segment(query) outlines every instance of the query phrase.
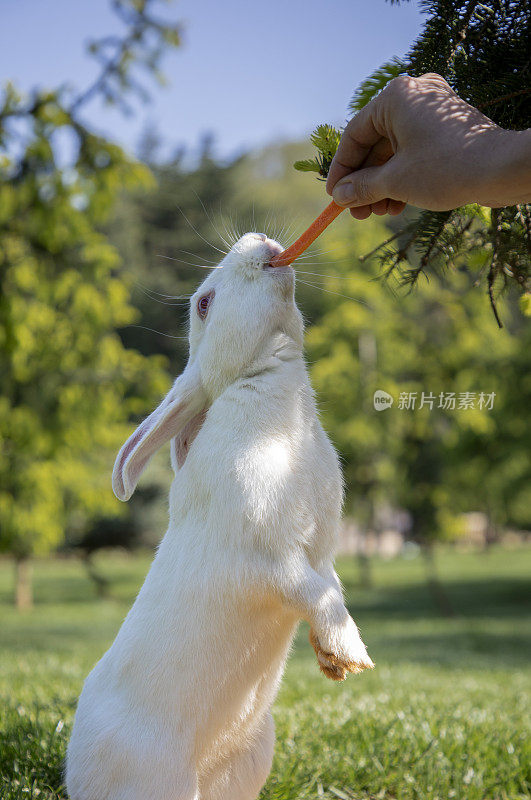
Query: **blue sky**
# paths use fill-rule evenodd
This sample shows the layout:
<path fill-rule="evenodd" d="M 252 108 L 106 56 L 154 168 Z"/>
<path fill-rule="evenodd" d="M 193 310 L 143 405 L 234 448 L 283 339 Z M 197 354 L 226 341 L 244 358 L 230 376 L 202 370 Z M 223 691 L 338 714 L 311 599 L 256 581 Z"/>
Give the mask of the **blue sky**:
<path fill-rule="evenodd" d="M 166 7 L 161 3 L 160 14 L 183 24 L 183 47 L 165 57 L 163 67 L 169 84 L 164 88 L 152 85 L 152 102 L 146 106 L 137 104 L 134 118 L 126 118 L 96 102 L 85 108 L 85 119 L 92 126 L 134 151 L 144 126 L 154 125 L 170 150 L 181 144 L 193 148 L 203 133 L 214 133 L 218 155 L 229 157 L 244 149 L 259 146 L 279 138 L 288 139 L 303 137 L 319 122 L 343 123 L 349 99 L 358 82 L 391 56 L 404 54 L 422 27 L 422 16 L 415 2 L 392 5 L 381 0 L 273 0 L 258 2 L 251 0 L 177 0 Z M 65 82 L 81 88 L 91 83 L 98 67 L 83 53 L 86 40 L 120 30 L 121 26 L 109 9 L 108 0 L 0 0 L 0 81 L 12 80 L 22 90 L 37 85 L 52 87 Z"/>

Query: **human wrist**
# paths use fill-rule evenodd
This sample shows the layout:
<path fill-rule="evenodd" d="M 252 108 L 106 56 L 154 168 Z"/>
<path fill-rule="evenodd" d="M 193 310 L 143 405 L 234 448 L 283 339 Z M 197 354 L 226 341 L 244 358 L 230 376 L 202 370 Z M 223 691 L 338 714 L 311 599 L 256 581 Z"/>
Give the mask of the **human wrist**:
<path fill-rule="evenodd" d="M 520 131 L 514 131 L 497 128 L 496 133 L 485 145 L 485 168 L 478 190 L 478 195 L 476 200 L 479 204 L 494 208 L 519 204 L 531 201 L 531 129 Z"/>

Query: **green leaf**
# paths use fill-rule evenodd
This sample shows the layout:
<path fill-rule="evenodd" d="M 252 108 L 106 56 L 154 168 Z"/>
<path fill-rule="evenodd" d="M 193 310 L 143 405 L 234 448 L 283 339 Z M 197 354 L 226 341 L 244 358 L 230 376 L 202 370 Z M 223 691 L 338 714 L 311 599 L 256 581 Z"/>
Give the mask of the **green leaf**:
<path fill-rule="evenodd" d="M 531 293 L 529 291 L 520 297 L 519 305 L 520 303 L 520 308 L 523 314 L 527 316 L 531 317 Z"/>
<path fill-rule="evenodd" d="M 317 172 L 322 179 L 326 178 L 328 174 L 332 160 L 338 147 L 341 136 L 341 131 L 328 124 L 320 124 L 312 133 L 310 138 L 313 145 L 317 148 L 318 152 L 317 156 L 313 159 L 308 159 L 295 162 L 294 168 L 301 171 L 308 171 Z"/>
<path fill-rule="evenodd" d="M 321 168 L 319 162 L 315 159 L 296 160 L 293 165 L 295 169 L 300 171 L 307 172 L 315 172 L 320 173 Z"/>
<path fill-rule="evenodd" d="M 349 104 L 349 111 L 354 114 L 362 108 L 374 97 L 394 78 L 406 71 L 407 67 L 405 62 L 395 57 L 388 62 L 384 64 L 359 85 Z"/>
<path fill-rule="evenodd" d="M 338 147 L 341 136 L 341 131 L 328 124 L 320 124 L 313 132 L 310 138 L 312 143 L 319 151 L 324 159 L 332 159 Z"/>

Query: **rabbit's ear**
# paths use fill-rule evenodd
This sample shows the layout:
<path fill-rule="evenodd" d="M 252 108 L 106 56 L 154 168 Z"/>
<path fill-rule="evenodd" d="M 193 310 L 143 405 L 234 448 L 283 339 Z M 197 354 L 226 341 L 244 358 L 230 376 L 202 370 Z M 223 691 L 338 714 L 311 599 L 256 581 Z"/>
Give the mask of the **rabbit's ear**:
<path fill-rule="evenodd" d="M 206 417 L 207 409 L 206 407 L 189 420 L 176 436 L 172 439 L 170 447 L 172 467 L 176 473 L 183 465 L 186 459 L 190 447 L 197 435 Z"/>
<path fill-rule="evenodd" d="M 172 388 L 159 406 L 141 424 L 119 451 L 114 467 L 112 481 L 113 490 L 117 498 L 124 501 L 130 498 L 145 467 L 150 458 L 165 442 L 179 434 L 192 419 L 207 407 L 207 399 L 201 381 L 198 368 L 188 365 L 182 375 L 177 378 Z"/>

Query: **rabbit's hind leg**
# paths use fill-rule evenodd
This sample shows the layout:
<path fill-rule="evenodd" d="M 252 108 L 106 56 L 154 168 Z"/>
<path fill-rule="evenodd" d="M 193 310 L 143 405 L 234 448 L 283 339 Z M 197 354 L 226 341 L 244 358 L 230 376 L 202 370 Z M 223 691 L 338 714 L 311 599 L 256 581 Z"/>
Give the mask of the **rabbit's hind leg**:
<path fill-rule="evenodd" d="M 199 800 L 256 800 L 271 770 L 275 740 L 274 723 L 269 711 L 263 721 L 261 729 L 248 747 L 235 753 L 200 781 Z"/>
<path fill-rule="evenodd" d="M 142 781 L 137 778 L 133 781 L 108 782 L 106 786 L 100 786 L 97 790 L 87 787 L 79 789 L 76 785 L 68 786 L 69 800 L 199 800 L 200 796 L 197 787 L 197 781 L 194 776 L 177 776 L 173 775 Z"/>

